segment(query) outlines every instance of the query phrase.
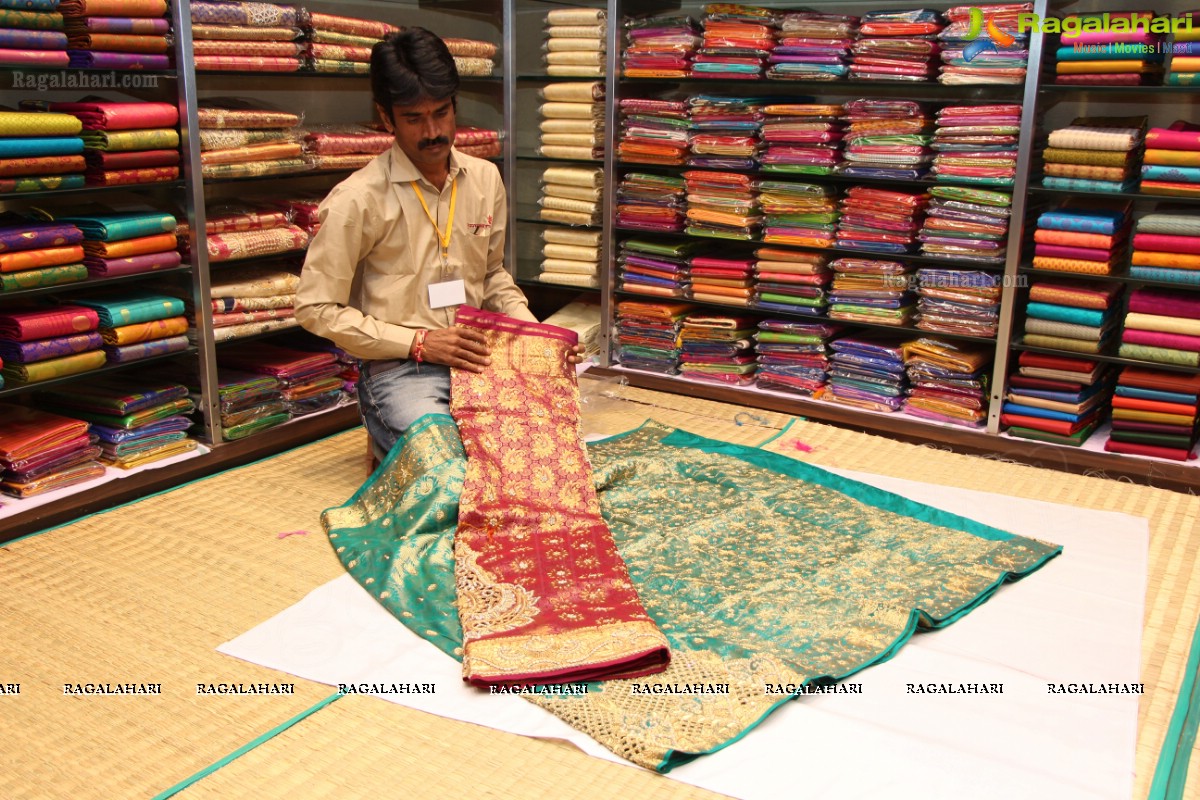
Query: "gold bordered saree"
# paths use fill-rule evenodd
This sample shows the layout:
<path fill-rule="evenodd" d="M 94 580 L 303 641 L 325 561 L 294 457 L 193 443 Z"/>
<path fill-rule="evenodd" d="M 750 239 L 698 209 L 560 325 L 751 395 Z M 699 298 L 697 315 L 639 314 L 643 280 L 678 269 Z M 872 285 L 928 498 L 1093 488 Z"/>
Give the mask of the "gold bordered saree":
<path fill-rule="evenodd" d="M 652 678 L 593 681 L 584 695 L 538 694 L 524 695 L 635 764 L 662 771 L 736 741 L 792 695 L 767 695 L 765 684 L 805 685 L 841 679 L 892 656 L 918 628 L 935 628 L 954 622 L 991 596 L 1005 582 L 1034 571 L 1060 551 L 1057 546 L 1003 532 L 782 456 L 650 424 L 587 447 L 601 512 L 643 606 L 670 643 L 671 665 Z M 413 425 L 369 481 L 344 505 L 325 512 L 324 523 L 338 556 L 358 582 L 413 631 L 461 661 L 465 636 L 456 608 L 455 535 L 468 460 L 451 417 L 429 415 Z M 672 694 L 636 691 L 649 682 L 686 689 Z M 727 693 L 687 692 L 686 688 L 727 684 Z"/>

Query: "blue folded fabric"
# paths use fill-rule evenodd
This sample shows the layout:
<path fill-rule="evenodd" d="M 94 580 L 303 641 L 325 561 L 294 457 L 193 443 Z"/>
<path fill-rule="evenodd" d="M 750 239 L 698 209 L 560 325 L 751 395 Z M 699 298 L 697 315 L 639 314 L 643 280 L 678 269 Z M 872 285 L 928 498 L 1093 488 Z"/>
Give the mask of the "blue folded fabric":
<path fill-rule="evenodd" d="M 10 137 L 0 138 L 0 158 L 24 158 L 63 155 L 72 155 L 84 153 L 84 144 L 82 138 L 75 136 L 48 137 Z"/>
<path fill-rule="evenodd" d="M 1080 414 L 1068 413 L 1014 403 L 1006 400 L 1002 407 L 1003 413 L 1020 415 L 1075 423 L 1095 412 L 1090 411 Z"/>
<path fill-rule="evenodd" d="M 1118 211 L 1060 209 L 1041 214 L 1037 221 L 1037 227 L 1041 229 L 1113 235 L 1124 220 L 1125 213 Z"/>
<path fill-rule="evenodd" d="M 1193 404 L 1197 402 L 1198 396 L 1194 394 L 1190 394 L 1118 385 L 1115 391 L 1116 395 L 1135 398 L 1186 404 Z"/>
<path fill-rule="evenodd" d="M 1027 304 L 1026 309 L 1027 316 L 1040 319 L 1064 322 L 1092 327 L 1100 327 L 1105 323 L 1111 312 L 1051 304 L 1032 301 Z"/>

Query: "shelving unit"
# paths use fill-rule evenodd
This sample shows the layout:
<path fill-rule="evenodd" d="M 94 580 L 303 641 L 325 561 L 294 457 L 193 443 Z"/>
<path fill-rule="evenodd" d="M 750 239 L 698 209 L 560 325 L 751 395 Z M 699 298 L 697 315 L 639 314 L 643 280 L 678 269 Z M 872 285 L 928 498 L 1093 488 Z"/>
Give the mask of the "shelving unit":
<path fill-rule="evenodd" d="M 976 431 L 905 416 L 855 409 L 805 397 L 751 388 L 717 387 L 684 379 L 627 369 L 615 363 L 616 348 L 607 329 L 605 373 L 618 376 L 632 384 L 805 415 L 863 429 L 947 443 L 980 452 L 995 452 L 1013 457 L 1168 482 L 1191 490 L 1200 485 L 1200 472 L 1195 461 L 1180 464 L 1021 440 L 1001 434 L 1000 411 L 1011 361 L 1023 350 L 1091 358 L 1091 354 L 1021 346 L 1015 331 L 1021 330 L 1022 285 L 1034 276 L 1070 280 L 1105 280 L 1190 291 L 1191 287 L 1158 281 L 1143 281 L 1126 275 L 1092 276 L 1032 269 L 1030 265 L 1034 209 L 1076 196 L 1200 206 L 1200 198 L 1184 198 L 1137 193 L 1072 192 L 1040 187 L 1040 152 L 1055 117 L 1072 117 L 1088 114 L 1127 115 L 1129 103 L 1181 106 L 1170 119 L 1152 119 L 1152 124 L 1167 124 L 1172 118 L 1198 118 L 1190 110 L 1196 87 L 1060 86 L 1043 80 L 1043 53 L 1049 37 L 1034 32 L 1029 41 L 1029 69 L 1023 85 L 950 86 L 937 83 L 848 80 L 816 81 L 744 80 L 615 78 L 608 120 L 611 142 L 620 135 L 615 107 L 622 97 L 680 97 L 698 94 L 733 96 L 806 96 L 797 102 L 840 102 L 858 97 L 911 98 L 940 103 L 1016 102 L 1022 105 L 1016 179 L 1012 187 L 978 187 L 1012 193 L 1012 211 L 1005 262 L 1002 266 L 963 264 L 911 254 L 869 253 L 838 248 L 789 248 L 835 256 L 876 257 L 915 265 L 1000 272 L 1003 277 L 999 330 L 994 340 L 926 332 L 913 328 L 848 322 L 821 316 L 767 312 L 748 307 L 690 302 L 706 310 L 722 309 L 725 313 L 841 323 L 852 330 L 884 329 L 952 341 L 994 342 L 990 405 L 986 427 Z M 730 170 L 761 178 L 818 184 L 837 189 L 850 185 L 889 186 L 899 190 L 946 184 L 930 178 L 902 182 L 756 170 Z M 609 73 L 621 76 L 620 53 L 626 43 L 619 22 L 628 16 L 657 13 L 702 17 L 702 4 L 684 3 L 665 12 L 650 3 L 617 2 L 615 42 L 610 45 Z M 754 243 L 636 230 L 623 230 L 615 224 L 615 200 L 610 199 L 604 224 L 614 248 L 623 238 L 641 236 L 666 241 L 711 241 L 722 252 L 746 253 Z M 626 171 L 676 175 L 689 168 L 621 162 L 612 148 L 605 160 L 609 186 L 614 189 Z M 625 299 L 654 302 L 655 297 L 617 291 L 615 258 L 607 258 L 604 318 L 612 322 L 614 302 Z M 819 3 L 809 4 L 814 11 L 851 14 L 882 7 L 883 3 Z M 1041 16 L 1103 9 L 1092 6 L 1055 5 L 1039 0 L 1032 10 Z M 1198 371 L 1190 367 L 1135 361 L 1105 354 L 1098 360 L 1186 372 Z M 761 3 L 765 7 L 789 8 L 786 4 Z M 1179 3 L 1157 14 L 1182 10 Z"/>

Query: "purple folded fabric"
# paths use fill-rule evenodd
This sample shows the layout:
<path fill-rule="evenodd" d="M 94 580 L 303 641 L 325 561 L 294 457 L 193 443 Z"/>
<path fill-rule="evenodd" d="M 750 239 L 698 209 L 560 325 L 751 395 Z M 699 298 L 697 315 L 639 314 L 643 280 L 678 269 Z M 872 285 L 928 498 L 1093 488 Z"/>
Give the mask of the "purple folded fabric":
<path fill-rule="evenodd" d="M 1035 255 L 1056 258 L 1064 258 L 1100 262 L 1109 262 L 1114 255 L 1108 250 L 1044 244 L 1035 244 Z"/>
<path fill-rule="evenodd" d="M 110 259 L 96 258 L 85 258 L 84 263 L 91 277 L 116 277 L 178 267 L 182 262 L 179 251 L 166 251 L 123 258 Z"/>
<path fill-rule="evenodd" d="M 1122 342 L 1192 352 L 1200 352 L 1200 336 L 1192 336 L 1152 331 L 1146 331 L 1126 328 L 1122 334 Z"/>
<path fill-rule="evenodd" d="M 18 363 L 30 363 L 92 350 L 100 349 L 104 341 L 99 331 L 53 338 L 23 342 L 0 340 L 0 356 L 5 362 Z"/>
<path fill-rule="evenodd" d="M 170 68 L 170 57 L 166 55 L 78 50 L 68 50 L 69 66 L 75 68 L 109 69 L 124 70 L 165 70 Z"/>
<path fill-rule="evenodd" d="M 105 346 L 104 349 L 109 363 L 125 363 L 164 354 L 182 351 L 188 349 L 189 343 L 187 335 L 180 335 L 151 341 L 121 346 Z"/>
<path fill-rule="evenodd" d="M 1181 294 L 1171 290 L 1140 288 L 1131 293 L 1129 301 L 1129 311 L 1154 315 L 1181 317 L 1191 319 L 1200 319 L 1200 298 Z"/>
<path fill-rule="evenodd" d="M 25 223 L 20 225 L 0 227 L 0 253 L 80 244 L 83 240 L 83 232 L 73 224 L 61 223 Z"/>

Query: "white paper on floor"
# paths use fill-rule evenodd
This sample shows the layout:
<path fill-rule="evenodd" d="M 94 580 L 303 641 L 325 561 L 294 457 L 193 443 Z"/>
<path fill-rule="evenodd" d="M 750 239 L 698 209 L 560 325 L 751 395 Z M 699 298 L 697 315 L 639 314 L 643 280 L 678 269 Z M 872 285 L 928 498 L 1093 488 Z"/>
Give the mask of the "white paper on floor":
<path fill-rule="evenodd" d="M 1050 685 L 1138 683 L 1150 527 L 1146 519 L 834 469 L 844 475 L 996 527 L 1064 545 L 1064 553 L 1024 580 L 1004 585 L 993 598 L 942 631 L 915 634 L 895 658 L 850 677 L 846 683 L 861 685 L 861 693 L 802 697 L 786 704 L 734 744 L 673 770 L 668 777 L 745 800 L 786 798 L 997 798 L 1128 798 L 1132 794 L 1138 694 L 1052 693 Z M 300 602 L 219 648 L 220 652 L 313 681 L 329 684 L 433 684 L 432 693 L 386 695 L 385 699 L 434 714 L 523 735 L 569 740 L 589 754 L 626 764 L 593 740 L 519 697 L 494 695 L 463 686 L 459 664 L 408 630 L 346 575 L 314 590 Z M 915 694 L 917 684 L 1002 684 L 1003 694 Z"/>

